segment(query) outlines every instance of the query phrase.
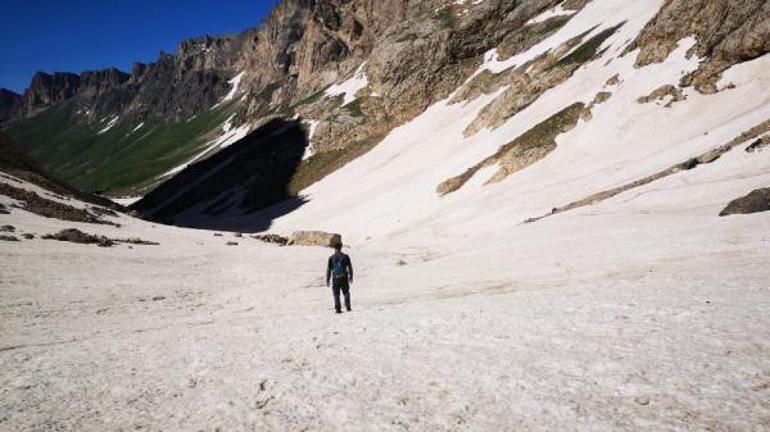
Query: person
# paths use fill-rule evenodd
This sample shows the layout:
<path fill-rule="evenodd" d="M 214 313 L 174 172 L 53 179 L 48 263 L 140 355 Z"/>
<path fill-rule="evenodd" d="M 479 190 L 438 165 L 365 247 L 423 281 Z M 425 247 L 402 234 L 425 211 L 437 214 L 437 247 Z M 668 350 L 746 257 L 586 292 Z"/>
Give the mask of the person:
<path fill-rule="evenodd" d="M 330 278 L 332 281 L 332 287 L 334 299 L 335 310 L 337 314 L 341 313 L 340 290 L 344 296 L 345 305 L 348 312 L 351 311 L 350 294 L 350 285 L 353 281 L 353 267 L 349 256 L 341 252 L 342 246 L 342 242 L 337 242 L 334 246 L 335 250 L 334 254 L 329 257 L 327 266 L 326 277 L 327 288 L 330 284 Z"/>

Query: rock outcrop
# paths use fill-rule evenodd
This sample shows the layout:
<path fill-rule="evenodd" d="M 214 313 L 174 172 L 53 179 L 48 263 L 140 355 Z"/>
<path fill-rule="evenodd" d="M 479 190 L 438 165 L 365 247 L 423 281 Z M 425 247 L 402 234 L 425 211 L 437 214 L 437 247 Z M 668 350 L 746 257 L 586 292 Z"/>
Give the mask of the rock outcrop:
<path fill-rule="evenodd" d="M 747 214 L 770 211 L 770 187 L 766 188 L 759 188 L 742 197 L 736 199 L 730 202 L 719 214 L 719 216 L 724 216 L 736 214 Z"/>
<path fill-rule="evenodd" d="M 770 51 L 770 3 L 764 0 L 667 0 L 655 18 L 646 26 L 627 51 L 630 51 L 638 47 L 640 51 L 635 64 L 640 67 L 662 61 L 676 48 L 680 40 L 689 36 L 694 36 L 697 44 L 687 53 L 704 59 L 697 70 L 683 77 L 680 83 L 684 86 L 692 86 L 704 93 L 712 93 L 716 91 L 716 83 L 723 71 L 735 64 L 756 58 Z"/>
<path fill-rule="evenodd" d="M 338 244 L 342 244 L 342 238 L 340 234 L 324 232 L 322 231 L 295 231 L 290 237 L 287 245 L 304 246 L 310 246 L 333 247 Z"/>

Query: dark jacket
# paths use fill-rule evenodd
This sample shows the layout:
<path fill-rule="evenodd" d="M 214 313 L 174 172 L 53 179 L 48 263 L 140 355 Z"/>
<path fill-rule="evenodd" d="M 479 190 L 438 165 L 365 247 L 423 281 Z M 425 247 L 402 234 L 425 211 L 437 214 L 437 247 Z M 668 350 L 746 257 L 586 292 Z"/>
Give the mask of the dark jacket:
<path fill-rule="evenodd" d="M 331 278 L 334 261 L 338 259 L 342 259 L 343 273 L 343 277 L 348 280 L 353 280 L 353 269 L 350 257 L 346 254 L 339 252 L 334 252 L 336 253 L 329 257 L 327 266 L 326 277 L 327 285 Z"/>

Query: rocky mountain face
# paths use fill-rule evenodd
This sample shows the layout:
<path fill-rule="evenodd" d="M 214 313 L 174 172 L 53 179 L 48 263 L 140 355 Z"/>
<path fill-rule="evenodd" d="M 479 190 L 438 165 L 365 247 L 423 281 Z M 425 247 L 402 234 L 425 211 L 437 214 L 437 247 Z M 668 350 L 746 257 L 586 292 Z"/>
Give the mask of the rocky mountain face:
<path fill-rule="evenodd" d="M 464 132 L 469 137 L 485 129 L 494 130 L 547 92 L 568 80 L 580 68 L 600 55 L 602 43 L 626 25 L 618 21 L 595 35 L 590 28 L 522 64 L 500 70 L 477 71 L 483 62 L 503 63 L 537 45 L 564 27 L 591 0 L 426 0 L 284 0 L 258 28 L 230 36 L 198 38 L 181 43 L 174 55 L 162 53 L 154 64 L 135 64 L 130 74 L 113 69 L 80 74 L 37 74 L 23 96 L 0 92 L 0 118 L 10 134 L 41 163 L 81 187 L 116 194 L 145 193 L 178 172 L 178 166 L 206 158 L 276 118 L 298 118 L 306 128 L 308 148 L 289 185 L 289 194 L 295 194 L 372 148 L 394 128 L 420 115 L 433 103 L 451 96 L 454 103 L 465 103 L 480 96 L 500 92 Z M 703 93 L 715 93 L 718 76 L 731 66 L 757 57 L 769 51 L 770 7 L 764 0 L 665 0 L 656 16 L 625 47 L 626 54 L 638 49 L 636 67 L 663 61 L 684 37 L 691 36 L 697 41 L 688 54 L 703 59 L 697 70 L 683 77 L 670 91 L 691 86 Z M 505 176 L 545 156 L 541 148 L 536 155 L 506 150 L 478 167 L 499 162 L 508 167 Z M 607 91 L 592 103 L 570 111 L 570 126 L 578 117 L 591 118 L 591 109 L 612 96 Z M 551 144 L 555 133 L 545 126 L 565 123 L 559 118 L 540 127 Z M 460 177 L 438 189 L 445 193 L 461 186 Z M 128 169 L 135 175 L 113 174 Z M 549 10 L 560 11 L 534 19 Z M 72 124 L 82 127 L 74 134 Z"/>

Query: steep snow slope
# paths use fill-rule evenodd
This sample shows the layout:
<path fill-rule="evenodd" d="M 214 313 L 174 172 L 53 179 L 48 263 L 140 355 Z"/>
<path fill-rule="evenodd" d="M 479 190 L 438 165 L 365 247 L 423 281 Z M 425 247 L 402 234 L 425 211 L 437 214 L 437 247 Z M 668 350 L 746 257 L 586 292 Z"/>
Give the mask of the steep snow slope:
<path fill-rule="evenodd" d="M 622 49 L 657 10 L 660 2 L 636 2 L 646 7 L 623 8 L 610 1 L 594 1 L 551 38 L 562 41 L 575 31 L 570 26 L 576 22 L 589 27 L 601 24 L 600 17 L 610 16 L 605 25 L 627 20 L 626 24 L 603 44 L 604 55 L 583 67 L 564 83 L 548 92 L 494 131 L 484 130 L 465 139 L 463 130 L 496 94 L 483 96 L 466 104 L 449 104 L 445 100 L 434 105 L 414 121 L 395 130 L 372 151 L 305 191 L 308 204 L 276 222 L 274 230 L 286 231 L 311 225 L 320 229 L 343 231 L 352 240 L 361 241 L 368 237 L 380 238 L 398 231 L 428 228 L 439 234 L 459 233 L 464 237 L 471 235 L 484 239 L 501 231 L 508 231 L 527 219 L 591 194 L 644 177 L 722 145 L 770 118 L 770 57 L 766 56 L 737 66 L 727 72 L 719 85 L 735 87 L 712 95 L 702 95 L 690 89 L 683 89 L 687 99 L 664 108 L 663 102 L 642 104 L 636 100 L 665 84 L 677 83 L 680 77 L 697 67 L 697 59 L 684 57 L 694 41 L 685 38 L 665 62 L 634 69 L 634 52 L 620 57 Z M 544 160 L 495 184 L 480 186 L 495 170 L 489 169 L 456 194 L 440 197 L 434 190 L 441 181 L 459 173 L 533 126 L 574 102 L 590 103 L 600 90 L 613 93 L 608 101 L 594 107 L 590 121 L 581 120 L 576 128 L 557 136 L 558 148 Z M 605 84 L 616 74 L 621 78 L 617 85 Z M 538 54 L 523 54 L 522 62 Z M 546 39 L 543 49 L 555 47 Z"/>

